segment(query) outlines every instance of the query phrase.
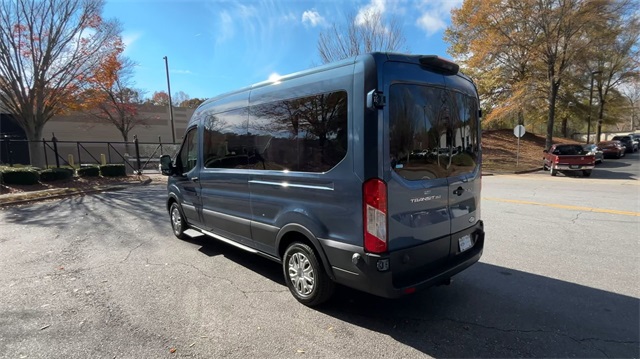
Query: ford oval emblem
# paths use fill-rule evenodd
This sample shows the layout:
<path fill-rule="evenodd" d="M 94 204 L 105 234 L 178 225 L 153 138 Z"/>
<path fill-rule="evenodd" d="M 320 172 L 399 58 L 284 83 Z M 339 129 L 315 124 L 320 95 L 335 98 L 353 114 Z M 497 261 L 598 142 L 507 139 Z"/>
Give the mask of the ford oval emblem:
<path fill-rule="evenodd" d="M 468 221 L 470 222 L 468 223 L 472 223 L 475 222 L 475 217 L 471 216 Z"/>

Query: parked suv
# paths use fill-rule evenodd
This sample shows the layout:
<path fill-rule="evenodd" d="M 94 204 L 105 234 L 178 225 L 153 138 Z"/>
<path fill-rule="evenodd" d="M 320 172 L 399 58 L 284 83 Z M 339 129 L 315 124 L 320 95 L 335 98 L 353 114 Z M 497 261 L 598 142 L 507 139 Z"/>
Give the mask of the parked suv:
<path fill-rule="evenodd" d="M 621 142 L 626 148 L 626 152 L 636 152 L 638 149 L 638 144 L 634 142 L 632 136 L 628 135 L 620 135 L 618 136 L 614 136 L 611 140 L 616 140 Z"/>
<path fill-rule="evenodd" d="M 188 124 L 181 148 L 173 160 L 168 155 L 161 158 L 162 173 L 169 175 L 167 205 L 174 234 L 185 239 L 190 229 L 282 264 L 286 284 L 294 297 L 306 306 L 318 305 L 329 298 L 336 283 L 384 297 L 399 297 L 430 286 L 449 282 L 451 277 L 478 261 L 483 251 L 484 239 L 483 223 L 480 219 L 481 169 L 479 99 L 473 82 L 458 71 L 458 65 L 434 56 L 372 53 L 283 77 L 276 82 L 266 82 L 208 100 L 197 109 Z M 447 149 L 437 156 L 421 155 L 425 148 Z"/>

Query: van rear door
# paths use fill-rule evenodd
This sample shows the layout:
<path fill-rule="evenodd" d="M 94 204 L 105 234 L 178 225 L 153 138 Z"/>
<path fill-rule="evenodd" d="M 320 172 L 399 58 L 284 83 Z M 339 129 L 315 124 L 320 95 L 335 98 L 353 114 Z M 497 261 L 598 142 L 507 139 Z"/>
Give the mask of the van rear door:
<path fill-rule="evenodd" d="M 449 211 L 451 220 L 452 254 L 463 252 L 471 248 L 474 244 L 476 239 L 466 229 L 475 226 L 480 216 L 480 194 L 481 184 L 480 161 L 480 136 L 479 107 L 475 88 L 470 81 L 459 76 L 449 76 L 445 77 L 447 87 L 447 94 L 451 128 L 449 143 L 452 150 L 447 167 L 449 187 Z"/>
<path fill-rule="evenodd" d="M 448 259 L 450 251 L 450 233 L 451 225 L 448 211 L 449 195 L 448 171 L 446 167 L 449 150 L 447 142 L 447 133 L 450 128 L 444 76 L 426 69 L 415 63 L 387 61 L 384 65 L 385 96 L 388 100 L 384 108 L 385 130 L 383 143 L 388 147 L 388 158 L 385 164 L 384 179 L 387 184 L 388 222 L 388 251 L 392 253 L 407 248 L 413 248 L 410 258 L 399 258 L 394 265 L 394 282 L 398 287 L 405 278 L 409 278 L 415 273 L 421 273 L 441 266 Z"/>
<path fill-rule="evenodd" d="M 426 69 L 417 63 L 386 62 L 384 74 L 386 85 L 384 91 L 388 99 L 384 117 L 388 122 L 387 131 L 389 160 L 388 164 L 389 174 L 385 179 L 388 187 L 388 250 L 392 252 L 400 249 L 423 245 L 414 259 L 419 262 L 406 266 L 408 271 L 437 266 L 459 251 L 458 238 L 451 238 L 452 234 L 475 225 L 478 207 L 476 197 L 479 193 L 479 169 L 478 152 L 479 136 L 477 116 L 477 99 L 473 85 L 467 79 L 454 75 L 446 75 Z"/>

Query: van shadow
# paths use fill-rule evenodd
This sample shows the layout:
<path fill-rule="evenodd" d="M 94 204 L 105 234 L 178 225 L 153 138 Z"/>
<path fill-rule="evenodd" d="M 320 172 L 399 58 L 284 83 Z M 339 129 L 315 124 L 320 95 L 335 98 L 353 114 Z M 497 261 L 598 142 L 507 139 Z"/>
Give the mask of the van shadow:
<path fill-rule="evenodd" d="M 455 278 L 452 285 L 431 288 L 411 296 L 397 299 L 385 299 L 339 286 L 334 296 L 328 303 L 313 309 L 335 318 L 341 322 L 353 325 L 390 336 L 398 342 L 433 357 L 485 358 L 508 357 L 639 357 L 639 337 L 640 299 L 485 263 L 477 263 Z M 200 247 L 199 251 L 208 256 L 221 255 L 280 285 L 285 286 L 281 266 L 272 261 L 243 251 L 203 236 L 187 240 Z M 336 325 L 334 330 L 338 330 L 345 325 Z"/>
<path fill-rule="evenodd" d="M 208 237 L 204 234 L 199 236 L 186 239 L 185 241 L 199 247 L 198 251 L 210 257 L 218 256 L 222 256 L 242 266 L 247 268 L 260 275 L 285 287 L 285 283 L 281 267 L 278 263 L 263 257 L 253 254 L 251 254 L 227 244 Z"/>
<path fill-rule="evenodd" d="M 347 322 L 385 334 L 430 356 L 439 357 L 638 357 L 640 300 L 630 297 L 485 263 L 478 263 L 455 278 L 451 286 L 435 287 L 413 296 L 392 300 L 382 299 L 351 290 L 342 290 L 323 312 Z"/>

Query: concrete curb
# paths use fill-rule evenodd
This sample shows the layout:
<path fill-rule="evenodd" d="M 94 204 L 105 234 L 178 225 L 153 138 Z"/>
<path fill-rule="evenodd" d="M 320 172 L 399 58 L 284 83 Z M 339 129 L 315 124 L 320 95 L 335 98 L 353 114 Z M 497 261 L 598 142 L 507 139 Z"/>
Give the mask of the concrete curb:
<path fill-rule="evenodd" d="M 542 170 L 542 167 L 541 167 L 530 169 L 518 171 L 508 171 L 500 172 L 502 171 L 490 172 L 483 172 L 482 175 L 483 177 L 488 176 L 502 175 L 517 174 L 524 174 L 536 172 Z"/>

